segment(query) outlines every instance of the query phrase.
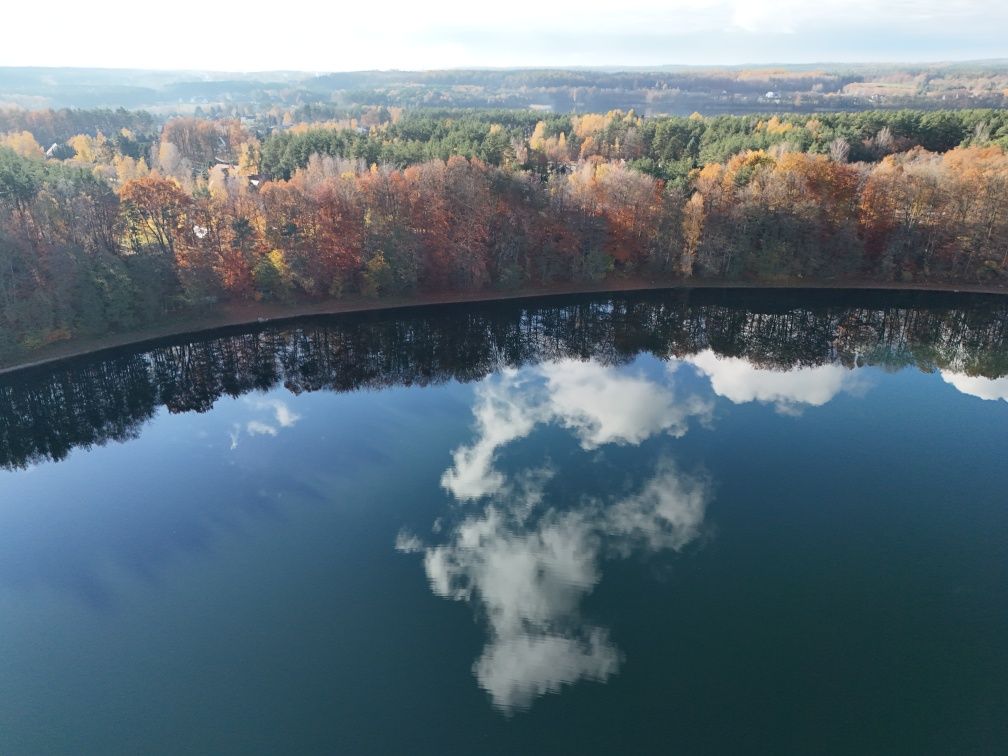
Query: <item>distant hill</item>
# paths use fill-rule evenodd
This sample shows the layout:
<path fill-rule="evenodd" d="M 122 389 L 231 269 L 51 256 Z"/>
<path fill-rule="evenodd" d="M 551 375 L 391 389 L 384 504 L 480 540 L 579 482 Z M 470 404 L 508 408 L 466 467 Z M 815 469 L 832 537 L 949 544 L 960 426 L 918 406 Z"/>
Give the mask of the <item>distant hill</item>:
<path fill-rule="evenodd" d="M 236 112 L 252 107 L 323 105 L 455 108 L 534 108 L 557 112 L 598 112 L 633 109 L 643 114 L 719 114 L 775 111 L 806 112 L 873 109 L 1005 107 L 1008 103 L 1008 60 L 905 65 L 845 64 L 709 67 L 668 66 L 649 69 L 483 69 L 424 71 L 369 71 L 316 73 L 284 71 L 245 73 L 58 68 L 0 68 L 0 107 L 41 108 L 112 108 L 145 109 L 155 113 Z"/>

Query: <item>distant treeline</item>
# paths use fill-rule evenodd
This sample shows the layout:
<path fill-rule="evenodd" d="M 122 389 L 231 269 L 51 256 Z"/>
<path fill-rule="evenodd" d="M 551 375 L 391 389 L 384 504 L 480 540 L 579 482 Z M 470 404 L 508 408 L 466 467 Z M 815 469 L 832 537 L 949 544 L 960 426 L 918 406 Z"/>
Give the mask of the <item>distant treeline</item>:
<path fill-rule="evenodd" d="M 0 114 L 12 130 L 0 135 L 0 361 L 12 361 L 49 342 L 129 330 L 226 301 L 407 297 L 414 293 L 534 290 L 560 283 L 595 282 L 617 277 L 679 282 L 693 280 L 890 282 L 1008 286 L 1008 110 L 874 112 L 809 116 L 643 118 L 631 112 L 546 117 L 532 112 L 405 112 L 373 107 L 333 122 L 282 125 L 264 130 L 236 119 L 174 118 L 156 125 L 148 115 L 114 111 Z M 33 133 L 27 125 L 47 135 L 82 131 L 45 149 Z"/>
<path fill-rule="evenodd" d="M 48 149 L 54 144 L 65 147 L 65 152 L 72 154 L 72 149 L 67 143 L 78 134 L 95 137 L 100 133 L 115 141 L 114 148 L 121 154 L 129 154 L 136 159 L 148 154 L 152 143 L 156 140 L 161 124 L 149 113 L 142 111 L 130 111 L 123 109 L 91 109 L 28 110 L 12 108 L 0 108 L 0 135 L 28 131 L 40 146 Z M 123 131 L 139 135 L 144 140 L 134 147 L 124 140 Z"/>
<path fill-rule="evenodd" d="M 1004 107 L 1008 88 L 1008 67 L 998 61 L 966 64 L 787 66 L 745 68 L 687 67 L 624 71 L 543 69 L 408 71 L 358 71 L 317 75 L 292 72 L 237 75 L 206 72 L 122 71 L 93 69 L 0 68 L 0 101 L 35 108 L 51 106 L 147 108 L 166 113 L 229 115 L 247 115 L 272 109 L 288 110 L 317 105 L 355 106 L 545 109 L 560 113 L 635 109 L 648 114 L 687 114 L 697 110 L 706 115 L 757 112 L 769 110 L 806 113 L 845 110 L 915 108 Z"/>
<path fill-rule="evenodd" d="M 532 304 L 510 302 L 315 319 L 286 327 L 266 327 L 169 341 L 145 351 L 124 350 L 0 377 L 0 467 L 13 468 L 66 457 L 72 449 L 134 438 L 162 405 L 172 412 L 208 411 L 219 398 L 282 386 L 295 393 L 320 390 L 338 391 L 477 380 L 496 370 L 549 360 L 590 359 L 618 365 L 645 351 L 663 359 L 682 358 L 710 348 L 720 356 L 742 357 L 758 367 L 780 371 L 837 362 L 846 366 L 877 365 L 892 369 L 912 365 L 924 370 L 946 369 L 994 378 L 1008 374 L 1008 301 L 1000 297 L 906 294 L 896 295 L 796 292 L 767 294 L 708 290 L 667 294 L 580 297 Z"/>
<path fill-rule="evenodd" d="M 393 121 L 389 110 L 357 111 L 355 122 L 378 120 L 374 128 L 315 126 L 273 130 L 262 140 L 260 170 L 269 179 L 289 179 L 297 169 L 306 167 L 311 156 L 317 154 L 403 168 L 414 164 L 457 156 L 477 159 L 496 167 L 516 164 L 544 173 L 592 156 L 623 161 L 644 172 L 683 187 L 691 171 L 709 163 L 722 162 L 743 151 L 778 149 L 828 155 L 843 148 L 846 162 L 876 161 L 889 154 L 918 147 L 938 153 L 958 147 L 994 144 L 1008 149 L 1008 110 L 876 111 L 806 115 L 689 117 L 640 117 L 632 113 L 545 116 L 527 111 L 425 111 L 404 113 Z"/>

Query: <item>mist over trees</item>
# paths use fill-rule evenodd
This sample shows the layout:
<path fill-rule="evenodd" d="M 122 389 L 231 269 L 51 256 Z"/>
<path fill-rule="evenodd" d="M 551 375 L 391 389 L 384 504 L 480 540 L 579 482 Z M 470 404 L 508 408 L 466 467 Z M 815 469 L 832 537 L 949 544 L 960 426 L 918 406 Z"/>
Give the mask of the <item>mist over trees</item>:
<path fill-rule="evenodd" d="M 0 101 L 28 109 L 52 107 L 147 109 L 167 114 L 256 115 L 272 109 L 323 112 L 359 107 L 544 109 L 559 113 L 584 113 L 634 109 L 648 115 L 688 115 L 696 110 L 706 115 L 766 112 L 815 112 L 913 108 L 918 109 L 1004 107 L 1008 76 L 1003 60 L 966 63 L 789 65 L 769 66 L 670 66 L 631 70 L 578 69 L 446 70 L 414 71 L 390 70 L 327 73 L 267 72 L 240 74 L 213 72 L 51 68 L 0 68 Z"/>

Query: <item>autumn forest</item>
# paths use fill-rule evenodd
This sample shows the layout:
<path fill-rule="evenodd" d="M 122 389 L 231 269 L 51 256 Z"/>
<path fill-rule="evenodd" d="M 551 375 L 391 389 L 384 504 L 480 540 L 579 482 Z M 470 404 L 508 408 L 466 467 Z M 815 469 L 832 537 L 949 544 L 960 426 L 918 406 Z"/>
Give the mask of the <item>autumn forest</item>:
<path fill-rule="evenodd" d="M 158 117 L 142 111 L 0 109 L 0 360 L 13 361 L 52 342 L 126 331 L 230 302 L 291 302 L 487 291 L 533 291 L 557 285 L 618 279 L 665 282 L 716 281 L 1008 286 L 1008 112 L 1001 110 L 881 111 L 778 115 L 641 117 L 631 110 L 569 116 L 523 110 L 414 110 L 368 105 L 343 112 L 277 111 L 257 117 Z"/>

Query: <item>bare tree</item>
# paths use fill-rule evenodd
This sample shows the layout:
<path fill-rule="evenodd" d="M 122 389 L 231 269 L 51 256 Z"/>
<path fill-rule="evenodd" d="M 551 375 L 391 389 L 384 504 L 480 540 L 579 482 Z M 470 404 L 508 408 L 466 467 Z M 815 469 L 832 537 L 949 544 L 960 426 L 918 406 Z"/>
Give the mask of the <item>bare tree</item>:
<path fill-rule="evenodd" d="M 830 145 L 829 152 L 830 157 L 834 162 L 841 163 L 846 163 L 848 159 L 850 148 L 849 142 L 838 136 Z"/>

